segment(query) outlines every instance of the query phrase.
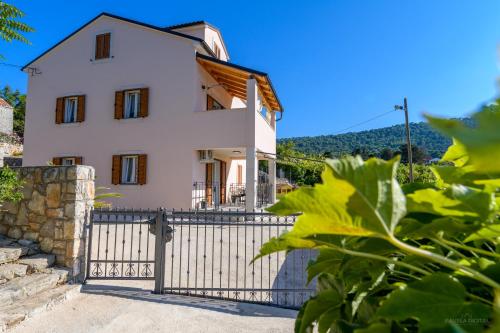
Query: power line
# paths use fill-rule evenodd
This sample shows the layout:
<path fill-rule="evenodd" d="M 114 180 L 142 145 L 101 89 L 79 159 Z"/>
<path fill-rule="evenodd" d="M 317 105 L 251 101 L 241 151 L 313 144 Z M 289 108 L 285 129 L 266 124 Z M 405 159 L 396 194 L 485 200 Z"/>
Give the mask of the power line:
<path fill-rule="evenodd" d="M 0 62 L 0 65 L 6 66 L 8 67 L 12 67 L 21 68 L 24 66 L 20 65 L 12 64 L 10 63 Z"/>
<path fill-rule="evenodd" d="M 341 133 L 353 128 L 367 123 L 380 118 L 390 113 L 396 112 L 394 111 L 396 110 L 391 110 L 375 116 L 359 123 L 357 123 L 341 130 L 340 130 L 329 135 L 332 135 L 341 134 Z"/>

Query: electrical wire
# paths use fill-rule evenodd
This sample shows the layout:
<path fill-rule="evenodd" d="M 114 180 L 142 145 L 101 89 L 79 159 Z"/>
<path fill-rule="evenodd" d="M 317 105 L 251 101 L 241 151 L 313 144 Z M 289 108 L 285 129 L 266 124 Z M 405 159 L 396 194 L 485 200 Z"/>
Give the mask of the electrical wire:
<path fill-rule="evenodd" d="M 6 66 L 8 67 L 12 67 L 21 68 L 24 66 L 20 65 L 13 64 L 2 62 L 0 62 L 0 65 Z"/>
<path fill-rule="evenodd" d="M 391 110 L 375 116 L 359 123 L 357 123 L 348 127 L 338 131 L 331 134 L 329 135 L 334 135 L 341 134 L 341 133 L 353 128 L 367 123 L 380 118 L 386 115 L 397 111 L 395 110 Z"/>

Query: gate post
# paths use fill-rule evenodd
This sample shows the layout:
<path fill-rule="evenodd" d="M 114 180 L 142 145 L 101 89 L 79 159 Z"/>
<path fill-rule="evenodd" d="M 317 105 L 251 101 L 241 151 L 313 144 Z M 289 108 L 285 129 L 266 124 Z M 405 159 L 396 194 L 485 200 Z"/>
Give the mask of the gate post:
<path fill-rule="evenodd" d="M 164 283 L 165 267 L 165 252 L 166 246 L 165 231 L 164 222 L 163 224 L 164 209 L 158 209 L 155 224 L 155 285 L 154 294 L 163 294 Z"/>

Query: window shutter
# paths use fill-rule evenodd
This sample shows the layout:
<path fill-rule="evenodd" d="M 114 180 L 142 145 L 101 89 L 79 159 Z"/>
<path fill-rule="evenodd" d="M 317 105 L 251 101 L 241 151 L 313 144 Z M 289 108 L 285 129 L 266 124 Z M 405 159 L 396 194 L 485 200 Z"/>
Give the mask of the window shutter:
<path fill-rule="evenodd" d="M 85 95 L 79 95 L 81 96 L 77 96 L 78 100 L 77 105 L 77 117 L 76 121 L 79 122 L 83 122 L 85 119 Z"/>
<path fill-rule="evenodd" d="M 117 185 L 120 184 L 121 172 L 121 156 L 119 155 L 113 155 L 112 166 L 112 183 L 113 185 Z"/>
<path fill-rule="evenodd" d="M 103 35 L 98 35 L 96 36 L 95 49 L 95 59 L 100 59 L 102 58 L 103 48 L 103 43 L 104 39 Z"/>
<path fill-rule="evenodd" d="M 146 184 L 147 163 L 147 155 L 143 154 L 142 154 L 138 156 L 138 183 L 139 185 L 143 185 Z"/>
<path fill-rule="evenodd" d="M 60 124 L 63 123 L 64 111 L 64 97 L 59 97 L 61 98 L 57 98 L 56 103 L 56 113 L 55 120 L 56 124 Z"/>
<path fill-rule="evenodd" d="M 110 56 L 110 33 L 107 33 L 103 35 L 103 43 L 102 58 L 109 58 Z"/>
<path fill-rule="evenodd" d="M 75 157 L 75 164 L 78 165 L 82 165 L 83 163 L 83 159 L 80 155 L 79 157 Z"/>
<path fill-rule="evenodd" d="M 122 91 L 116 91 L 115 94 L 115 105 L 114 118 L 117 119 L 122 119 L 123 117 L 124 111 L 124 92 Z"/>
<path fill-rule="evenodd" d="M 141 89 L 140 90 L 140 104 L 139 117 L 146 117 L 148 116 L 149 96 L 149 89 L 147 88 L 143 88 Z"/>
<path fill-rule="evenodd" d="M 206 169 L 206 174 L 205 181 L 206 179 L 205 188 L 205 197 L 207 204 L 211 204 L 213 199 L 213 195 L 212 191 L 213 191 L 212 185 L 213 177 L 213 163 L 207 163 L 206 165 L 205 163 Z"/>
<path fill-rule="evenodd" d="M 207 95 L 207 110 L 213 110 L 214 99 L 209 95 Z"/>
<path fill-rule="evenodd" d="M 58 166 L 62 165 L 62 158 L 60 157 L 54 157 L 52 161 L 53 165 Z"/>

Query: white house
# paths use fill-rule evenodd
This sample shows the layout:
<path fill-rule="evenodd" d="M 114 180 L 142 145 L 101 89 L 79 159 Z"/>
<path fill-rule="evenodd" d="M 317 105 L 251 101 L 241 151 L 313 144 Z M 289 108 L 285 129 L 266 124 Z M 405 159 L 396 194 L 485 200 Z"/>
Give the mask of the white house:
<path fill-rule="evenodd" d="M 104 13 L 89 22 L 25 66 L 23 70 L 30 73 L 28 87 L 23 165 L 43 165 L 51 161 L 55 164 L 82 164 L 95 166 L 98 185 L 125 195 L 114 204 L 134 208 L 151 208 L 161 206 L 171 208 L 207 207 L 244 202 L 249 210 L 263 201 L 274 201 L 275 175 L 276 112 L 280 120 L 283 109 L 267 74 L 230 63 L 227 48 L 218 29 L 205 22 L 197 22 L 167 27 L 159 27 Z M 258 160 L 267 160 L 268 175 L 259 175 Z"/>
<path fill-rule="evenodd" d="M 7 102 L 4 99 L 0 98 L 0 133 L 11 135 L 13 132 L 13 107 Z"/>

